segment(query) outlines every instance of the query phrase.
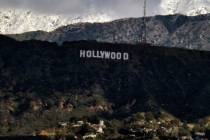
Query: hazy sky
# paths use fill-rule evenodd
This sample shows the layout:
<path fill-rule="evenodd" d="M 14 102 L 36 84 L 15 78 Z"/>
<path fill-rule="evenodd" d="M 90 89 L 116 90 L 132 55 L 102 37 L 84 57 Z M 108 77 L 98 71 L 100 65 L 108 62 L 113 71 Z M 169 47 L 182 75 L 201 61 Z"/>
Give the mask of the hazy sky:
<path fill-rule="evenodd" d="M 83 15 L 86 13 L 91 12 L 104 13 L 114 17 L 133 17 L 142 16 L 142 14 L 143 0 L 0 0 L 0 8 L 21 8 L 34 10 L 38 12 L 45 13 L 59 14 L 66 15 Z M 160 2 L 162 0 L 147 0 L 148 4 L 148 15 L 153 15 L 159 12 L 159 8 Z"/>

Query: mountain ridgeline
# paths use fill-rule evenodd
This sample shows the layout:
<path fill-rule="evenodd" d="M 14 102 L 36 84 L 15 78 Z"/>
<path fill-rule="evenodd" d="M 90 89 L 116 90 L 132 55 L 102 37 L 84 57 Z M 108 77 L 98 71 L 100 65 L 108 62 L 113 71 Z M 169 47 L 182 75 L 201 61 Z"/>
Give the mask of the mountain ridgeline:
<path fill-rule="evenodd" d="M 129 18 L 103 23 L 80 23 L 61 27 L 51 32 L 38 31 L 34 32 L 30 32 L 21 34 L 9 35 L 9 36 L 18 40 L 39 40 L 52 42 L 56 42 L 60 44 L 66 41 L 93 40 L 97 40 L 98 42 L 121 43 L 135 44 L 141 42 L 142 34 L 143 22 L 143 18 Z M 147 42 L 157 46 L 163 46 L 184 48 L 200 50 L 210 50 L 210 31 L 209 26 L 210 14 L 205 15 L 191 16 L 178 15 L 158 16 L 148 17 L 146 18 L 147 36 Z"/>
<path fill-rule="evenodd" d="M 152 112 L 157 115 L 163 111 L 169 113 L 183 121 L 193 122 L 210 115 L 210 106 L 209 102 L 210 98 L 210 52 L 186 50 L 182 49 L 148 46 L 142 44 L 136 45 L 120 44 L 102 43 L 82 41 L 76 42 L 66 42 L 61 46 L 57 46 L 56 43 L 52 43 L 37 41 L 29 41 L 19 42 L 3 36 L 0 36 L 0 115 L 0 134 L 9 135 L 20 135 L 31 134 L 36 130 L 41 130 L 51 127 L 61 121 L 69 120 L 73 117 L 79 118 L 87 116 L 95 115 L 105 119 L 124 119 L 138 112 Z M 98 59 L 94 58 L 80 58 L 80 50 L 93 50 L 117 52 L 125 52 L 129 54 L 129 59 L 125 61 L 123 60 Z M 90 106 L 103 106 L 102 111 L 89 111 Z M 72 111 L 66 110 L 70 105 L 74 107 Z"/>

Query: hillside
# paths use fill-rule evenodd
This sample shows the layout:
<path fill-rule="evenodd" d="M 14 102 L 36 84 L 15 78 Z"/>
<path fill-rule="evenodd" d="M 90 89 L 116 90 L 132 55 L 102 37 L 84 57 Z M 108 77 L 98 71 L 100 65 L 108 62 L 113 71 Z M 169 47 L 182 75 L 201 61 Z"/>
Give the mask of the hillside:
<path fill-rule="evenodd" d="M 128 127 L 127 123 L 129 119 L 136 114 L 150 112 L 157 120 L 161 115 L 167 112 L 169 118 L 177 119 L 181 122 L 196 123 L 209 116 L 210 84 L 210 77 L 209 73 L 210 69 L 210 52 L 188 50 L 172 48 L 146 46 L 142 44 L 137 45 L 115 44 L 91 42 L 79 41 L 81 42 L 66 42 L 62 46 L 58 46 L 54 43 L 43 42 L 39 41 L 30 41 L 18 42 L 12 39 L 0 35 L 0 129 L 0 135 L 31 135 L 36 132 L 50 128 L 54 128 L 60 122 L 95 117 L 108 121 L 106 126 L 109 121 L 124 120 L 124 128 Z M 129 60 L 125 61 L 119 60 L 98 59 L 92 58 L 80 58 L 80 50 L 103 50 L 117 52 L 126 52 L 130 54 Z M 125 132 L 123 129 L 116 132 L 122 137 Z M 104 134 L 115 132 L 110 130 Z M 117 129 L 121 125 L 116 125 Z"/>

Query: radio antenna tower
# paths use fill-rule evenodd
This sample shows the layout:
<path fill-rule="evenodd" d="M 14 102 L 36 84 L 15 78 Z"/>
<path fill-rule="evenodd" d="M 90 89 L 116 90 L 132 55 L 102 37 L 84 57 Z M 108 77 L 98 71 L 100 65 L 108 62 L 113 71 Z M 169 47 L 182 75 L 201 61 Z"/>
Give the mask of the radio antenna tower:
<path fill-rule="evenodd" d="M 143 27 L 142 31 L 143 31 L 142 39 L 142 43 L 145 43 L 146 45 L 147 41 L 147 36 L 146 38 L 147 34 L 146 23 L 146 16 L 147 12 L 146 14 L 147 10 L 147 0 L 144 0 L 144 4 L 143 11 L 144 9 L 143 14 L 144 12 L 143 19 Z"/>

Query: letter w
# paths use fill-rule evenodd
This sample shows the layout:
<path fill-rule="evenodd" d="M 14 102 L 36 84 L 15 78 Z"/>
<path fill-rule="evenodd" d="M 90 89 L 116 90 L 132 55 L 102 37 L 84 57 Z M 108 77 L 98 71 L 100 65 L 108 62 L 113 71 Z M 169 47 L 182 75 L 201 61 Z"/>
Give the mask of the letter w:
<path fill-rule="evenodd" d="M 105 59 L 110 59 L 110 52 L 105 52 Z"/>

